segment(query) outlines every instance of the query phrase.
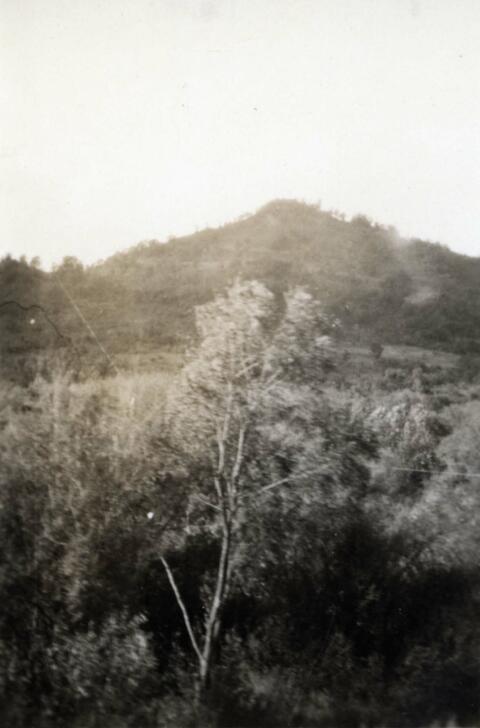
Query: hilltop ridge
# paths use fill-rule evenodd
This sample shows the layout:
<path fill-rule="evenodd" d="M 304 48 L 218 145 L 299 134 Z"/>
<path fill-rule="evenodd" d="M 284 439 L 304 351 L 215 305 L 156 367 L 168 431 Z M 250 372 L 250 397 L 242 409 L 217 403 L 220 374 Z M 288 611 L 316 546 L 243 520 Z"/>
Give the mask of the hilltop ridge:
<path fill-rule="evenodd" d="M 194 307 L 213 298 L 236 279 L 259 279 L 277 294 L 297 285 L 306 287 L 341 319 L 345 335 L 353 340 L 421 346 L 461 353 L 480 352 L 480 283 L 480 260 L 452 252 L 447 247 L 418 239 L 402 239 L 393 228 L 374 223 L 361 214 L 348 221 L 340 214 L 294 200 L 273 200 L 254 213 L 215 229 L 210 228 L 166 242 L 147 241 L 87 268 L 71 257 L 50 274 L 27 263 L 6 258 L 0 262 L 0 303 L 12 299 L 24 305 L 41 305 L 65 337 L 73 338 L 79 346 L 88 346 L 90 335 L 72 304 L 72 299 L 109 350 L 116 353 L 130 350 L 185 346 L 194 333 Z M 32 325 L 32 317 L 17 307 L 0 308 L 0 331 L 2 352 L 25 352 L 63 343 L 40 314 Z"/>

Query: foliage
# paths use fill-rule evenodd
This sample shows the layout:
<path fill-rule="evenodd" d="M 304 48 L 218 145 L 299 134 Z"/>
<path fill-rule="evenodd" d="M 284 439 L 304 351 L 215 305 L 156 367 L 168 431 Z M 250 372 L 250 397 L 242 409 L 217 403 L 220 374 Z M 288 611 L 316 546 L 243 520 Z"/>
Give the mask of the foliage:
<path fill-rule="evenodd" d="M 6 726 L 130 727 L 189 726 L 370 726 L 475 725 L 480 718 L 478 515 L 479 391 L 472 379 L 450 369 L 430 369 L 403 361 L 393 368 L 386 350 L 380 358 L 368 353 L 344 357 L 344 325 L 310 293 L 299 286 L 273 291 L 260 282 L 238 283 L 196 311 L 198 337 L 176 379 L 164 372 L 80 378 L 55 356 L 21 384 L 6 378 L 0 385 L 0 692 L 0 718 Z M 361 219 L 355 228 L 375 249 L 384 231 Z M 69 265 L 64 271 L 81 291 L 89 274 Z M 195 686 L 201 665 L 194 644 L 208 667 L 200 694 Z M 264 210 L 274 228 L 277 209 Z M 296 226 L 306 211 L 295 208 Z"/>
<path fill-rule="evenodd" d="M 194 309 L 224 292 L 238 276 L 242 280 L 258 279 L 280 298 L 289 288 L 301 286 L 322 299 L 325 309 L 339 317 L 351 338 L 377 347 L 386 344 L 407 344 L 471 355 L 480 348 L 475 333 L 480 325 L 480 260 L 456 254 L 446 248 L 420 240 L 403 240 L 393 231 L 358 216 L 349 221 L 334 213 L 291 200 L 276 200 L 242 220 L 164 243 L 149 240 L 86 269 L 76 258 L 68 257 L 50 274 L 38 269 L 38 262 L 16 261 L 8 257 L 0 262 L 0 303 L 13 299 L 23 305 L 40 304 L 65 338 L 58 337 L 42 314 L 31 324 L 31 314 L 12 307 L 0 308 L 0 343 L 3 353 L 25 355 L 40 350 L 73 349 L 100 363 L 103 356 L 96 340 L 82 318 L 88 321 L 98 340 L 115 357 L 134 349 L 145 351 L 173 348 L 183 353 L 195 333 Z M 9 369 L 8 376 L 15 377 L 15 369 Z"/>

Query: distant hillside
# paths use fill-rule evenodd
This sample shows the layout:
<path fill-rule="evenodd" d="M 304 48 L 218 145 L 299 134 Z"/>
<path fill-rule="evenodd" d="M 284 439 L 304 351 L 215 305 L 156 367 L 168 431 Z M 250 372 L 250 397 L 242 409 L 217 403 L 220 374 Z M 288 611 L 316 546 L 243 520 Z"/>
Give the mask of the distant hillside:
<path fill-rule="evenodd" d="M 224 226 L 162 243 L 155 241 L 144 243 L 85 269 L 74 259 L 66 259 L 55 273 L 45 273 L 31 265 L 7 258 L 0 262 L 0 346 L 2 354 L 26 352 L 66 344 L 69 337 L 79 349 L 88 348 L 92 338 L 78 311 L 85 317 L 106 349 L 113 354 L 135 350 L 151 350 L 170 346 L 183 348 L 194 332 L 194 307 L 212 298 L 236 278 L 260 280 L 277 293 L 296 285 L 306 286 L 342 320 L 346 338 L 356 341 L 408 344 L 457 352 L 480 352 L 480 259 L 455 254 L 446 247 L 415 239 L 401 239 L 393 229 L 374 224 L 361 215 L 347 221 L 339 215 L 295 201 L 281 200 L 264 205 L 257 213 Z M 10 299 L 24 306 L 42 305 L 50 320 L 38 309 L 23 310 L 15 304 L 1 305 Z"/>

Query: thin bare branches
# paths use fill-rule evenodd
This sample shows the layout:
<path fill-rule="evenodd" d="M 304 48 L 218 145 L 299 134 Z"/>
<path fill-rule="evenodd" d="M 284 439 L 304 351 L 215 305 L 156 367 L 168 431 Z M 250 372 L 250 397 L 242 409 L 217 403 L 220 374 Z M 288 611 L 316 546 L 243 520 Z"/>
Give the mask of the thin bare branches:
<path fill-rule="evenodd" d="M 164 567 L 170 584 L 173 591 L 182 614 L 187 631 L 193 648 L 196 654 L 201 667 L 204 659 L 193 630 L 189 615 L 178 588 L 175 581 L 173 574 L 165 558 L 163 557 L 159 557 Z"/>
<path fill-rule="evenodd" d="M 213 509 L 221 512 L 221 508 L 217 505 L 213 503 L 212 503 L 199 494 L 193 494 L 192 498 Z"/>

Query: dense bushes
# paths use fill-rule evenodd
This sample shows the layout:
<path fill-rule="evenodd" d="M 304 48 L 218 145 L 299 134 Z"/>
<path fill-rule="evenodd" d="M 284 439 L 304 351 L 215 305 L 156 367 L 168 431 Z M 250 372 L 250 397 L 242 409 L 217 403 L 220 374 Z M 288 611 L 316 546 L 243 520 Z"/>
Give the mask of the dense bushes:
<path fill-rule="evenodd" d="M 203 341 L 172 388 L 164 376 L 131 375 L 76 383 L 62 369 L 23 388 L 4 384 L 0 393 L 0 545 L 2 556 L 0 571 L 0 717 L 4 725 L 15 726 L 146 726 L 417 726 L 438 723 L 476 724 L 480 717 L 480 653 L 477 494 L 479 408 L 448 379 L 449 392 L 459 397 L 442 405 L 443 381 L 430 381 L 431 392 L 405 386 L 416 379 L 402 376 L 397 388 L 372 357 L 369 388 L 358 387 L 336 353 L 334 320 L 323 315 L 316 301 L 299 290 L 288 295 L 281 320 L 268 291 L 259 285 L 239 286 L 200 312 Z M 208 679 L 199 693 L 197 661 L 178 598 L 201 645 L 218 583 L 222 528 L 219 507 L 231 513 L 228 570 L 214 629 Z"/>

